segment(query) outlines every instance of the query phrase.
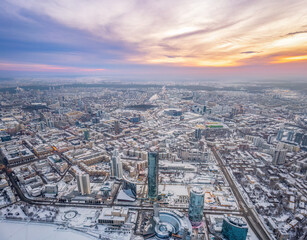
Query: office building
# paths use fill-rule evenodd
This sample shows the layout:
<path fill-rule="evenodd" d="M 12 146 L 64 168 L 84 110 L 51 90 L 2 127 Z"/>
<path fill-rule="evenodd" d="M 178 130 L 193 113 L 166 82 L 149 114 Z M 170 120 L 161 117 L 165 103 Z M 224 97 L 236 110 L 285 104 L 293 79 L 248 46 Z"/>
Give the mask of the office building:
<path fill-rule="evenodd" d="M 267 143 L 272 144 L 275 138 L 273 135 L 269 135 L 267 139 Z"/>
<path fill-rule="evenodd" d="M 299 144 L 302 142 L 303 136 L 304 134 L 299 132 L 295 134 L 295 137 L 294 142 L 295 142 Z"/>
<path fill-rule="evenodd" d="M 90 179 L 88 174 L 79 174 L 75 177 L 77 178 L 78 191 L 83 195 L 89 194 L 91 193 L 90 188 Z"/>
<path fill-rule="evenodd" d="M 111 176 L 112 176 L 118 179 L 122 179 L 123 175 L 122 162 L 121 164 L 119 153 L 117 150 L 114 150 L 112 155 L 111 162 Z"/>
<path fill-rule="evenodd" d="M 84 138 L 87 142 L 88 141 L 90 137 L 89 130 L 84 130 Z"/>
<path fill-rule="evenodd" d="M 200 138 L 201 140 L 202 134 L 202 130 L 200 129 L 195 129 L 195 139 L 199 140 Z"/>
<path fill-rule="evenodd" d="M 285 163 L 286 155 L 286 150 L 276 150 L 274 151 L 273 160 L 273 164 L 276 165 L 280 165 Z"/>
<path fill-rule="evenodd" d="M 279 141 L 281 141 L 283 137 L 284 130 L 282 129 L 280 129 L 277 134 L 276 140 L 277 139 Z"/>
<path fill-rule="evenodd" d="M 190 192 L 189 212 L 189 218 L 193 226 L 197 226 L 201 224 L 203 216 L 204 202 L 204 193 L 202 189 L 198 187 L 194 187 Z"/>
<path fill-rule="evenodd" d="M 148 198 L 151 200 L 157 200 L 158 194 L 158 153 L 154 152 L 149 152 L 148 155 Z"/>
<path fill-rule="evenodd" d="M 245 240 L 247 236 L 248 228 L 246 223 L 243 219 L 243 218 L 231 216 L 228 216 L 223 219 L 222 232 L 223 235 L 226 239 L 231 240 Z"/>
<path fill-rule="evenodd" d="M 288 134 L 287 139 L 288 141 L 292 141 L 294 136 L 294 132 L 293 131 L 289 131 Z"/>
<path fill-rule="evenodd" d="M 120 125 L 119 121 L 115 121 L 114 124 L 114 130 L 115 134 L 120 134 L 121 131 L 120 126 Z"/>
<path fill-rule="evenodd" d="M 253 144 L 257 147 L 261 148 L 265 142 L 263 138 L 259 137 L 255 137 L 253 141 Z"/>

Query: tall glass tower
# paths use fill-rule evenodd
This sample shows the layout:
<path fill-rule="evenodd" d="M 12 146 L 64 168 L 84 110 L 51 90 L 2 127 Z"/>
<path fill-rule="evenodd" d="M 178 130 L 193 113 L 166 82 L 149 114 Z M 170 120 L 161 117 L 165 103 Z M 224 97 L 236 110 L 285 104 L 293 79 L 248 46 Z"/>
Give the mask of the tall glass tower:
<path fill-rule="evenodd" d="M 197 226 L 201 224 L 203 216 L 204 202 L 204 193 L 202 189 L 198 187 L 194 187 L 190 192 L 189 214 L 189 218 L 193 226 Z"/>
<path fill-rule="evenodd" d="M 154 152 L 149 152 L 148 155 L 148 198 L 151 200 L 157 200 L 158 194 L 158 153 Z"/>
<path fill-rule="evenodd" d="M 226 239 L 231 240 L 235 239 L 238 240 L 246 240 L 248 231 L 248 228 L 246 222 L 242 219 L 244 218 L 229 216 L 223 219 L 222 232 L 223 235 Z"/>

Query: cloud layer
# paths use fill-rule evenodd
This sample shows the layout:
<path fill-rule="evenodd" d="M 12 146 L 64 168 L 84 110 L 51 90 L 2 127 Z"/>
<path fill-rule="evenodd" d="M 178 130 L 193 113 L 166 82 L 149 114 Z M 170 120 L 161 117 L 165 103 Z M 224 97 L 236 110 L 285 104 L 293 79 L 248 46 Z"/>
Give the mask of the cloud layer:
<path fill-rule="evenodd" d="M 223 68 L 228 67 L 261 66 L 292 63 L 306 63 L 307 47 L 307 2 L 303 0 L 242 1 L 214 0 L 167 0 L 148 1 L 136 0 L 119 1 L 109 0 L 50 0 L 46 1 L 36 0 L 5 0 L 0 3 L 2 11 L 0 15 L 0 49 L 2 53 L 0 57 L 0 62 L 11 64 L 37 64 L 57 66 L 65 66 L 69 69 L 105 69 L 115 71 L 132 68 L 136 71 L 139 65 L 152 65 L 176 67 Z"/>

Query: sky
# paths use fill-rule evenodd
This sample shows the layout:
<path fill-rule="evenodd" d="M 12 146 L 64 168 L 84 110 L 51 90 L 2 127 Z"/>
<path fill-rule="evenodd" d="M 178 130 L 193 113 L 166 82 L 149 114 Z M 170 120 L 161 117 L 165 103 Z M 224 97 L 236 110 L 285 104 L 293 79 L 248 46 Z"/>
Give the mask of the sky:
<path fill-rule="evenodd" d="M 184 81 L 205 80 L 245 79 L 249 81 L 257 79 L 306 79 L 307 73 L 307 0 L 294 0 L 213 0 L 158 0 L 152 1 L 138 0 L 0 0 L 0 77 L 43 76 L 96 76 L 105 79 L 123 80 L 128 79 L 150 80 L 155 81 L 171 79 Z"/>

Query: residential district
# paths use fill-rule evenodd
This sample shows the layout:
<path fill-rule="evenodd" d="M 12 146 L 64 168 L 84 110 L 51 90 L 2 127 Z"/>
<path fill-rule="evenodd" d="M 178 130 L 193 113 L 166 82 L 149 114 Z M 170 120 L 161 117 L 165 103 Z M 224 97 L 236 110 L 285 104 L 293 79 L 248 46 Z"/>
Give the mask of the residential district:
<path fill-rule="evenodd" d="M 107 86 L 71 86 L 19 87 L 0 91 L 0 146 L 1 160 L 0 185 L 0 227 L 2 240 L 17 239 L 140 239 L 193 239 L 264 240 L 307 239 L 307 99 L 305 93 L 295 90 L 272 88 L 255 89 L 246 87 L 234 89 L 221 88 L 215 89 L 196 87 L 114 84 Z"/>

